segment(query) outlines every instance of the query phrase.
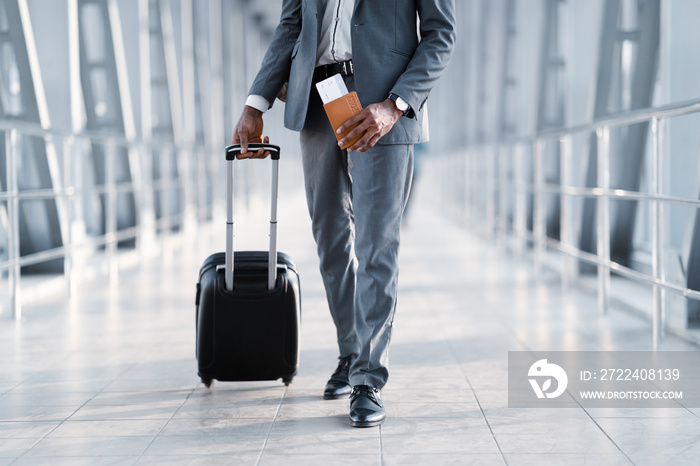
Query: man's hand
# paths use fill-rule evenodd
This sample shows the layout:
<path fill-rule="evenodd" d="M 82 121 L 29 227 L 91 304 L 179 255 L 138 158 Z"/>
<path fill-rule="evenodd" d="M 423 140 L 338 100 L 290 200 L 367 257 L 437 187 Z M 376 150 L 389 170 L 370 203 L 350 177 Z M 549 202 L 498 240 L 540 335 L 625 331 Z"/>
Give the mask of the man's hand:
<path fill-rule="evenodd" d="M 233 144 L 241 144 L 241 154 L 237 156 L 238 159 L 253 158 L 264 158 L 269 155 L 269 151 L 265 151 L 261 148 L 256 152 L 248 152 L 248 143 L 261 143 L 259 142 L 269 143 L 269 137 L 262 138 L 263 125 L 262 112 L 250 106 L 245 106 L 240 119 L 234 129 Z"/>
<path fill-rule="evenodd" d="M 403 114 L 391 99 L 387 99 L 379 103 L 369 105 L 358 114 L 349 119 L 338 128 L 337 133 L 341 134 L 349 128 L 358 125 L 353 129 L 344 137 L 338 143 L 340 147 L 344 146 L 347 142 L 352 141 L 357 135 L 362 135 L 360 139 L 353 145 L 346 150 L 350 151 L 365 152 L 374 147 L 379 139 L 389 132 L 394 125 Z"/>
<path fill-rule="evenodd" d="M 286 101 L 288 90 L 288 82 L 285 82 L 282 88 L 279 92 L 276 98 L 283 102 L 287 102 Z"/>

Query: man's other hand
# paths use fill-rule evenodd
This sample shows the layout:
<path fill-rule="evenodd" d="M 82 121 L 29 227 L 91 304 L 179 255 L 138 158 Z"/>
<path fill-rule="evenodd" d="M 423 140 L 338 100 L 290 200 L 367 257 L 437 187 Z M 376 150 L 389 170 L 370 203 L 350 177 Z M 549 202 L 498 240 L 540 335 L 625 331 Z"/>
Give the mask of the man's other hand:
<path fill-rule="evenodd" d="M 379 103 L 369 105 L 359 113 L 349 119 L 338 128 L 337 133 L 341 134 L 349 128 L 358 125 L 337 143 L 342 147 L 357 136 L 362 135 L 356 143 L 347 149 L 349 153 L 350 151 L 365 152 L 374 147 L 380 138 L 390 131 L 393 126 L 403 114 L 391 99 L 387 99 Z"/>
<path fill-rule="evenodd" d="M 233 144 L 241 144 L 241 154 L 237 156 L 238 159 L 253 158 L 266 158 L 271 152 L 260 149 L 256 152 L 252 152 L 248 151 L 248 143 L 269 143 L 269 138 L 265 136 L 264 141 L 262 136 L 263 128 L 263 123 L 262 112 L 250 106 L 244 106 L 243 112 L 237 124 L 234 129 Z"/>
<path fill-rule="evenodd" d="M 287 102 L 286 101 L 288 90 L 288 82 L 285 82 L 282 88 L 278 94 L 276 98 L 283 102 Z"/>

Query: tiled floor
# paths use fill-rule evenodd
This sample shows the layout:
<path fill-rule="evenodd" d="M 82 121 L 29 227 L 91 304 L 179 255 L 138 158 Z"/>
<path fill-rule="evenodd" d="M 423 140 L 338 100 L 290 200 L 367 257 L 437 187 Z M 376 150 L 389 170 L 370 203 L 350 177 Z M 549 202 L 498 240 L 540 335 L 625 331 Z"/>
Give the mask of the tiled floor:
<path fill-rule="evenodd" d="M 301 361 L 299 374 L 287 389 L 279 382 L 219 383 L 207 390 L 198 381 L 194 356 L 194 286 L 201 261 L 215 247 L 203 240 L 176 253 L 171 263 L 147 259 L 139 269 L 122 274 L 117 287 L 101 281 L 83 285 L 72 302 L 62 297 L 25 307 L 23 321 L 17 325 L 5 314 L 0 319 L 0 465 L 88 464 L 319 465 L 573 464 L 610 465 L 697 464 L 700 453 L 700 411 L 683 409 L 653 410 L 516 409 L 507 407 L 507 350 L 650 349 L 650 326 L 619 311 L 599 318 L 593 296 L 575 292 L 564 296 L 555 277 L 543 284 L 534 281 L 528 265 L 507 258 L 487 244 L 437 217 L 424 205 L 417 205 L 403 239 L 400 300 L 391 355 L 391 378 L 383 393 L 389 418 L 381 428 L 355 429 L 347 421 L 348 400 L 324 401 L 320 396 L 326 379 L 335 367 L 336 350 L 302 198 L 298 193 L 283 199 L 280 216 L 281 249 L 296 259 L 302 278 L 303 306 Z M 664 348 L 698 350 L 669 337 Z M 246 244 L 246 234 L 239 234 L 240 244 Z"/>

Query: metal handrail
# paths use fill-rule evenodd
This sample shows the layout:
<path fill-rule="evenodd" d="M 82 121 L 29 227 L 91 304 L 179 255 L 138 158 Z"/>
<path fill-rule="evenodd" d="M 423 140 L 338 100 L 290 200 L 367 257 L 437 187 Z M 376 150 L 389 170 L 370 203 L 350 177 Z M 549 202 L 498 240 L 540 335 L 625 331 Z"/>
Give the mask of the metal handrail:
<path fill-rule="evenodd" d="M 185 143 L 178 145 L 168 142 L 145 141 L 140 139 L 128 139 L 122 135 L 90 131 L 74 132 L 57 129 L 46 129 L 35 123 L 7 120 L 0 120 L 0 132 L 5 132 L 6 140 L 7 177 L 5 191 L 0 192 L 0 203 L 8 204 L 8 259 L 0 261 L 0 271 L 9 271 L 11 303 L 15 318 L 21 317 L 21 290 L 20 286 L 21 268 L 63 258 L 66 262 L 65 273 L 68 286 L 72 291 L 71 274 L 72 256 L 78 249 L 105 247 L 111 280 L 117 277 L 116 246 L 123 241 L 138 238 L 144 231 L 145 223 L 117 230 L 116 196 L 120 193 L 142 193 L 144 188 L 139 180 L 117 182 L 113 177 L 108 176 L 104 182 L 88 189 L 80 189 L 73 186 L 68 171 L 63 178 L 63 186 L 54 188 L 20 189 L 17 183 L 17 167 L 18 153 L 14 146 L 18 135 L 36 137 L 55 142 L 61 140 L 64 144 L 64 156 L 70 161 L 70 152 L 80 141 L 106 144 L 108 159 L 115 157 L 113 151 L 118 146 L 129 150 L 158 152 L 163 154 L 196 153 L 202 150 L 200 146 Z M 105 233 L 83 238 L 79 244 L 74 244 L 68 226 L 67 235 L 62 246 L 20 256 L 18 222 L 20 201 L 54 200 L 71 212 L 70 204 L 85 194 L 107 196 L 107 207 L 105 213 Z M 185 222 L 185 213 L 170 213 L 167 208 L 161 217 L 148 222 L 151 228 L 164 231 L 167 236 L 172 226 L 183 226 Z M 176 180 L 162 178 L 150 181 L 148 190 L 154 192 L 187 189 L 186 180 L 180 178 Z M 213 148 L 203 148 L 213 154 Z"/>
<path fill-rule="evenodd" d="M 633 191 L 618 189 L 612 189 L 606 190 L 598 188 L 564 187 L 559 185 L 547 184 L 543 184 L 540 191 L 550 194 L 570 195 L 582 198 L 592 198 L 603 197 L 647 201 L 661 201 L 670 204 L 689 207 L 700 208 L 700 200 L 695 200 L 667 195 L 654 195 Z M 524 193 L 532 192 L 535 188 L 535 184 L 526 184 L 523 189 L 508 187 L 504 188 L 509 191 Z"/>
<path fill-rule="evenodd" d="M 605 127 L 609 128 L 630 125 L 647 122 L 654 118 L 663 119 L 691 114 L 700 112 L 700 99 L 691 99 L 661 106 L 638 109 L 622 113 L 615 113 L 599 118 L 587 123 L 564 127 L 548 129 L 532 135 L 514 136 L 503 139 L 477 144 L 469 147 L 477 148 L 484 146 L 511 146 L 515 144 L 527 144 L 539 139 L 545 139 L 550 140 L 582 133 L 594 133 L 598 128 Z"/>
<path fill-rule="evenodd" d="M 209 212 L 220 199 L 210 195 L 211 180 L 207 179 L 219 159 L 214 157 L 225 138 L 223 124 L 227 116 L 233 118 L 223 103 L 226 99 L 243 101 L 246 93 L 245 79 L 235 79 L 225 95 L 223 72 L 233 60 L 248 61 L 249 47 L 238 47 L 240 31 L 232 32 L 228 39 L 210 41 L 211 37 L 223 38 L 224 26 L 231 18 L 244 24 L 250 14 L 218 0 L 209 3 L 206 25 L 196 21 L 193 1 L 183 2 L 175 12 L 167 2 L 161 2 L 160 11 L 152 11 L 147 0 L 138 0 L 139 72 L 141 125 L 140 138 L 133 116 L 133 108 L 124 110 L 124 134 L 110 130 L 73 130 L 50 127 L 48 123 L 29 122 L 11 118 L 0 120 L 0 132 L 6 135 L 6 179 L 2 180 L 5 190 L 0 192 L 0 204 L 7 207 L 7 261 L 0 261 L 0 270 L 7 270 L 12 311 L 16 319 L 21 318 L 21 266 L 64 257 L 64 272 L 69 291 L 73 292 L 73 246 L 78 246 L 70 226 L 63 219 L 73 219 L 81 195 L 104 197 L 104 234 L 80 240 L 79 246 L 103 245 L 109 264 L 110 278 L 115 278 L 118 271 L 116 257 L 118 241 L 129 238 L 146 239 L 141 245 L 152 242 L 158 232 L 164 258 L 168 261 L 170 244 L 169 237 L 174 227 L 182 225 L 181 231 L 188 237 L 193 237 L 199 222 L 207 221 Z M 21 202 L 55 200 L 64 243 L 62 247 L 20 257 L 19 219 Z M 39 138 L 64 150 L 63 167 L 53 184 L 56 188 L 18 189 L 18 165 L 21 155 L 18 137 Z M 150 54 L 154 38 L 164 49 L 166 57 L 163 71 L 168 79 L 168 101 L 171 112 L 173 138 L 169 141 L 153 139 L 153 102 L 151 89 L 153 85 Z M 81 61 L 80 28 L 82 24 L 78 8 L 69 8 L 69 59 L 71 63 L 70 89 L 66 89 L 71 95 L 70 114 L 73 122 L 86 120 L 85 111 L 79 97 L 86 70 Z M 104 182 L 88 189 L 72 179 L 74 154 L 80 153 L 79 147 L 90 143 L 103 145 L 106 166 Z M 130 160 L 138 160 L 143 174 L 128 182 L 117 181 L 113 167 L 120 151 L 128 150 Z M 134 194 L 136 209 L 136 226 L 117 230 L 118 197 L 125 192 Z M 127 74 L 124 45 L 119 39 L 112 42 L 120 83 Z M 150 19 L 153 14 L 166 21 L 160 37 L 153 38 Z M 153 157 L 162 156 L 161 179 L 152 180 Z M 128 102 L 125 85 L 109 91 L 114 99 Z M 195 60 L 195 52 L 200 44 L 208 44 L 210 54 L 202 60 Z M 182 195 L 183 212 L 173 212 L 171 195 Z M 206 87 L 201 103 L 197 103 L 198 81 Z M 198 126 L 201 121 L 206 144 L 198 144 Z M 155 195 L 159 197 L 162 215 L 156 219 Z M 176 41 L 182 42 L 181 61 L 177 63 Z M 173 19 L 181 20 L 180 31 L 173 32 Z"/>
<path fill-rule="evenodd" d="M 618 274 L 639 282 L 645 283 L 649 285 L 656 285 L 661 286 L 678 293 L 685 297 L 692 299 L 700 300 L 700 291 L 684 288 L 669 282 L 659 280 L 655 280 L 651 277 L 640 272 L 613 261 L 608 261 L 603 265 Z M 592 265 L 598 265 L 598 260 L 595 254 L 583 251 L 565 244 L 558 240 L 549 237 L 546 239 L 547 247 L 558 251 L 571 257 L 588 263 Z M 534 234 L 527 232 L 524 237 L 531 241 L 535 241 Z"/>
<path fill-rule="evenodd" d="M 534 135 L 509 138 L 505 140 L 479 144 L 457 151 L 466 154 L 466 168 L 475 174 L 470 178 L 487 193 L 485 199 L 469 195 L 471 188 L 467 191 L 471 211 L 482 212 L 490 231 L 498 230 L 498 236 L 511 235 L 521 240 L 516 250 L 524 251 L 527 240 L 533 243 L 535 269 L 540 277 L 547 247 L 562 252 L 561 276 L 563 285 L 567 287 L 573 273 L 572 258 L 598 266 L 598 306 L 601 314 L 605 314 L 609 305 L 611 272 L 653 287 L 652 344 L 656 349 L 663 337 L 665 322 L 665 291 L 672 291 L 690 299 L 700 300 L 700 291 L 673 284 L 666 280 L 663 265 L 663 231 L 664 206 L 675 205 L 700 208 L 700 200 L 663 194 L 662 184 L 663 124 L 666 119 L 700 112 L 700 98 L 662 106 L 642 109 L 607 116 L 588 123 L 543 131 Z M 647 201 L 652 205 L 652 273 L 647 275 L 610 260 L 610 219 L 609 202 L 616 199 Z M 609 133 L 611 128 L 631 125 L 650 122 L 652 167 L 649 193 L 610 188 L 610 168 Z M 566 178 L 571 164 L 571 149 L 572 137 L 582 133 L 595 133 L 598 149 L 598 178 L 596 187 L 588 188 L 576 187 Z M 574 198 L 597 198 L 598 224 L 598 241 L 596 253 L 585 252 L 574 245 L 568 218 Z M 544 144 L 556 141 L 561 147 L 562 185 L 546 183 L 544 175 L 545 166 L 543 162 Z M 561 242 L 548 238 L 546 233 L 545 194 L 557 194 L 561 196 Z M 515 156 L 513 181 L 508 185 L 506 175 L 490 162 L 493 157 Z M 525 156 L 524 147 L 531 147 L 533 171 L 532 182 L 526 179 L 521 158 Z M 528 231 L 526 224 L 526 205 L 521 194 L 533 194 L 533 220 L 532 231 Z M 507 224 L 504 196 L 515 195 L 513 226 Z M 492 156 L 480 161 L 475 154 L 486 152 Z M 497 192 L 501 201 L 498 211 L 493 200 Z M 503 167 L 506 162 L 504 158 L 498 165 Z"/>
<path fill-rule="evenodd" d="M 179 144 L 175 144 L 171 141 L 163 141 L 145 140 L 137 138 L 128 138 L 123 134 L 100 131 L 82 130 L 78 132 L 70 130 L 52 127 L 47 129 L 37 123 L 11 119 L 0 119 L 0 132 L 8 132 L 14 130 L 26 136 L 53 139 L 63 139 L 88 140 L 94 143 L 105 144 L 114 144 L 120 147 L 129 148 L 143 148 L 155 150 L 197 150 L 200 146 L 194 143 L 189 143 L 185 141 Z"/>

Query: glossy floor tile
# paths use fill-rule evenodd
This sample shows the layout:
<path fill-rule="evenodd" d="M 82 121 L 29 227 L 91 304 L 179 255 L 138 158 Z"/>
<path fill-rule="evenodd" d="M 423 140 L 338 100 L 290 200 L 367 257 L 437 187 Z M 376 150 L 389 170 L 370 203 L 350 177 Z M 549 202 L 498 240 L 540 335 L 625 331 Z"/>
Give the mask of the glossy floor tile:
<path fill-rule="evenodd" d="M 62 296 L 41 300 L 26 307 L 20 324 L 3 313 L 0 323 L 0 465 L 346 465 L 617 465 L 696 464 L 700 448 L 700 409 L 508 409 L 508 350 L 650 350 L 650 324 L 616 308 L 605 318 L 597 314 L 595 296 L 574 290 L 564 295 L 555 273 L 536 281 L 530 264 L 502 255 L 492 244 L 437 216 L 420 199 L 403 234 L 399 302 L 390 357 L 391 377 L 383 392 L 388 418 L 380 428 L 355 429 L 347 423 L 348 400 L 322 400 L 322 389 L 337 361 L 333 326 L 327 309 L 302 193 L 293 191 L 280 204 L 280 248 L 295 259 L 302 278 L 303 313 L 299 373 L 289 387 L 274 382 L 216 383 L 207 390 L 196 376 L 194 317 L 195 282 L 201 261 L 224 243 L 217 224 L 190 243 L 176 249 L 172 258 L 146 257 L 138 268 L 124 269 L 115 285 L 104 279 L 82 284 L 72 299 Z M 236 234 L 240 249 L 266 249 L 266 231 L 257 227 Z M 696 347 L 668 336 L 664 348 L 697 351 Z M 242 220 L 264 226 L 264 219 L 253 219 L 243 207 Z"/>

